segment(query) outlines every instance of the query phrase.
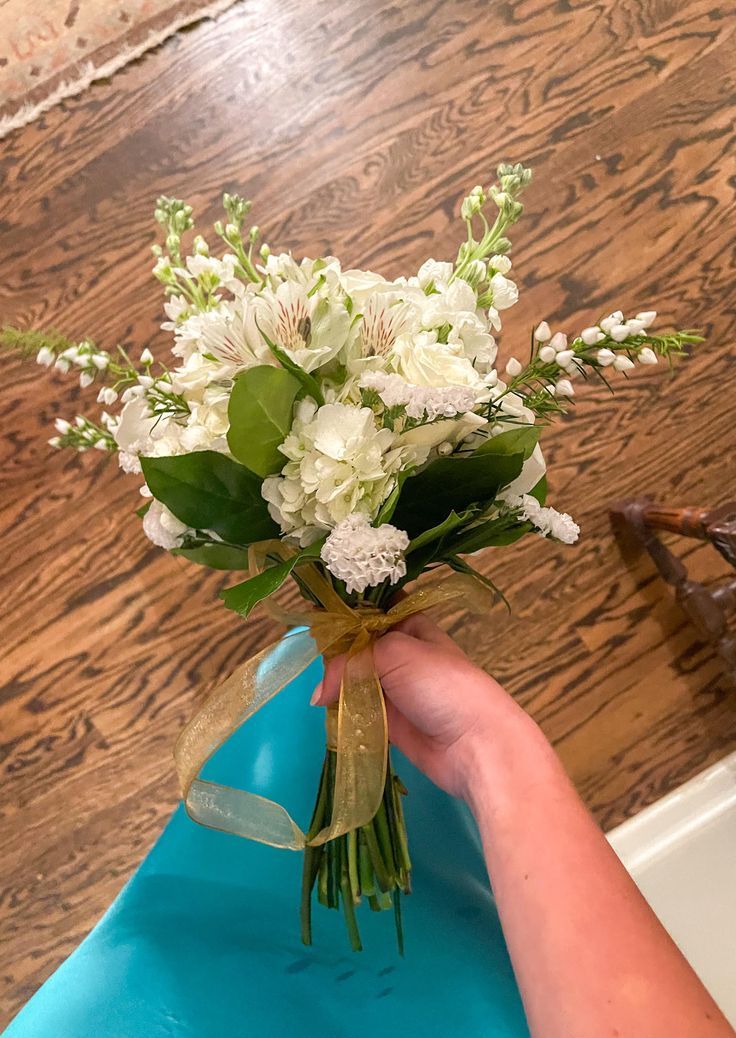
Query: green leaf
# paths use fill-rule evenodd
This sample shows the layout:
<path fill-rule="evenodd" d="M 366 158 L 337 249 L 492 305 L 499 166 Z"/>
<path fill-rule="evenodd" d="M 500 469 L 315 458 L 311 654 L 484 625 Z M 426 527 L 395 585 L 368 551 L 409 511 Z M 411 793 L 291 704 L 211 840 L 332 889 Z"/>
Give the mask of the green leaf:
<path fill-rule="evenodd" d="M 432 542 L 440 540 L 458 527 L 464 525 L 473 514 L 470 509 L 458 515 L 455 511 L 452 511 L 443 522 L 429 529 L 424 531 L 411 541 L 407 550 L 407 554 L 420 549 Z"/>
<path fill-rule="evenodd" d="M 454 554 L 469 554 L 490 547 L 506 546 L 514 543 L 532 529 L 531 524 L 515 522 L 510 526 L 507 519 L 492 519 L 462 532 L 458 538 L 452 541 L 449 547 Z"/>
<path fill-rule="evenodd" d="M 151 500 L 148 500 L 137 509 L 135 511 L 135 515 L 140 518 L 143 519 L 150 508 L 151 504 Z"/>
<path fill-rule="evenodd" d="M 533 425 L 526 425 L 518 427 L 488 438 L 474 453 L 509 454 L 514 454 L 521 451 L 525 461 L 530 457 L 539 440 L 541 427 Z"/>
<path fill-rule="evenodd" d="M 288 559 L 274 564 L 256 576 L 223 591 L 219 593 L 226 606 L 246 618 L 257 604 L 278 590 L 286 580 L 296 565 L 317 557 L 324 542 L 324 538 Z"/>
<path fill-rule="evenodd" d="M 401 471 L 398 476 L 396 484 L 389 496 L 382 505 L 377 515 L 374 525 L 378 527 L 383 524 L 390 522 L 399 501 L 404 482 L 410 477 L 413 472 L 413 467 Z"/>
<path fill-rule="evenodd" d="M 505 595 L 492 580 L 473 567 L 465 560 L 461 559 L 456 556 L 450 556 L 445 560 L 448 566 L 457 572 L 472 576 L 473 578 L 493 592 L 496 597 L 503 602 L 510 614 L 511 607 L 509 602 Z"/>
<path fill-rule="evenodd" d="M 547 497 L 548 489 L 548 485 L 546 475 L 543 475 L 539 481 L 529 493 L 533 497 L 543 506 L 544 506 Z"/>
<path fill-rule="evenodd" d="M 405 482 L 393 519 L 394 524 L 414 537 L 443 522 L 453 510 L 458 513 L 472 504 L 492 501 L 500 489 L 513 481 L 520 474 L 524 461 L 524 452 L 509 453 L 489 450 L 491 440 L 481 449 L 468 456 L 460 456 L 438 459 Z"/>
<path fill-rule="evenodd" d="M 287 461 L 279 449 L 291 429 L 294 403 L 300 389 L 300 382 L 285 369 L 267 365 L 260 365 L 246 370 L 237 377 L 229 400 L 228 413 L 230 425 L 227 436 L 228 445 L 234 457 L 253 472 L 262 477 L 278 472 Z"/>
<path fill-rule="evenodd" d="M 284 368 L 299 381 L 304 392 L 315 400 L 320 407 L 325 403 L 320 385 L 316 379 L 292 360 L 282 348 L 270 340 L 263 330 L 257 325 L 259 331 L 271 352 Z"/>
<path fill-rule="evenodd" d="M 185 547 L 172 549 L 171 554 L 179 555 L 190 561 L 215 569 L 233 571 L 248 569 L 248 554 L 246 550 L 235 546 L 214 542 L 205 542 L 189 548 Z"/>
<path fill-rule="evenodd" d="M 218 452 L 203 451 L 179 456 L 140 458 L 146 482 L 154 497 L 167 506 L 180 521 L 197 530 L 211 530 L 227 541 L 246 546 L 252 542 L 279 535 L 279 530 L 269 515 L 266 503 L 261 495 L 261 480 L 241 464 Z"/>

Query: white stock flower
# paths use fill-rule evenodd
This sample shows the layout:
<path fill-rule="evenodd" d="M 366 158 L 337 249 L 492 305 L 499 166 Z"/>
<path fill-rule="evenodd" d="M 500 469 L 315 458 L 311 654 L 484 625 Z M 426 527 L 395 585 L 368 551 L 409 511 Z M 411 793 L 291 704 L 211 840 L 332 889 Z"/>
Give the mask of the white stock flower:
<path fill-rule="evenodd" d="M 557 512 L 554 508 L 542 506 L 532 495 L 510 493 L 508 488 L 500 495 L 510 508 L 520 509 L 520 519 L 532 524 L 543 537 L 551 537 L 565 544 L 572 544 L 576 542 L 580 533 L 580 528 L 569 514 Z"/>
<path fill-rule="evenodd" d="M 291 431 L 280 449 L 287 461 L 280 475 L 267 477 L 262 484 L 262 494 L 269 506 L 269 512 L 284 534 L 291 535 L 304 545 L 316 540 L 321 531 L 332 528 L 351 513 L 362 512 L 372 519 L 394 486 L 396 472 L 400 469 L 405 451 L 395 445 L 395 436 L 389 429 L 377 429 L 372 409 L 331 402 L 318 408 L 312 400 L 306 398 L 298 405 Z"/>
<path fill-rule="evenodd" d="M 424 290 L 431 286 L 440 291 L 448 286 L 454 269 L 452 263 L 432 259 L 428 259 L 420 268 L 417 274 L 417 278 L 420 286 Z"/>
<path fill-rule="evenodd" d="M 518 300 L 519 294 L 518 289 L 515 283 L 500 273 L 495 273 L 491 279 L 490 284 L 492 294 L 493 306 L 496 310 L 503 310 L 512 307 Z"/>
<path fill-rule="evenodd" d="M 409 537 L 405 532 L 389 524 L 384 524 L 375 528 L 370 525 L 368 517 L 360 513 L 354 513 L 339 522 L 327 538 L 321 550 L 321 557 L 330 572 L 337 578 L 345 582 L 348 593 L 362 592 L 368 587 L 376 586 L 387 580 L 393 585 L 406 574 L 406 564 L 404 554 L 409 544 Z"/>
<path fill-rule="evenodd" d="M 169 550 L 173 549 L 179 545 L 183 536 L 190 529 L 174 516 L 166 506 L 157 500 L 152 500 L 150 505 L 143 519 L 143 530 L 146 535 L 156 546 Z"/>

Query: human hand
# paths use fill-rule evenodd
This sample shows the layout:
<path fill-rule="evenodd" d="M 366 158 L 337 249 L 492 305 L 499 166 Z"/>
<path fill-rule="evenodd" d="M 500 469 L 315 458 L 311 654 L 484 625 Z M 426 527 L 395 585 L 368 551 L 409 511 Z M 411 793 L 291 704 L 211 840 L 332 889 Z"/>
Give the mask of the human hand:
<path fill-rule="evenodd" d="M 471 780 L 478 760 L 511 724 L 531 725 L 530 719 L 498 683 L 471 662 L 453 640 L 424 615 L 418 614 L 405 620 L 376 641 L 373 648 L 376 668 L 385 694 L 390 740 L 436 784 L 452 795 L 469 799 Z M 316 690 L 312 703 L 326 706 L 338 698 L 344 662 L 343 655 L 327 662 L 323 681 Z"/>

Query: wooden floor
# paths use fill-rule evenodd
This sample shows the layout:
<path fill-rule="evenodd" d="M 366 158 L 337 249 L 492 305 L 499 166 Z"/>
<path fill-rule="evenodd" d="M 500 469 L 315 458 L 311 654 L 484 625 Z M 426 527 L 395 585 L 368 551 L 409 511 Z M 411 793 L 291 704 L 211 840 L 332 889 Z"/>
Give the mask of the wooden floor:
<path fill-rule="evenodd" d="M 734 126 L 736 17 L 726 0 L 413 2 L 243 2 L 215 23 L 202 24 L 0 144 L 0 312 L 4 319 L 138 349 L 162 344 L 160 292 L 149 273 L 156 193 L 186 196 L 211 223 L 222 187 L 239 188 L 256 201 L 256 217 L 272 245 L 308 254 L 330 249 L 346 261 L 395 275 L 413 271 L 426 256 L 452 257 L 459 232 L 455 214 L 464 189 L 488 179 L 498 160 L 524 161 L 536 170 L 513 251 L 523 299 L 505 322 L 504 349 L 524 344 L 533 320 L 577 331 L 604 310 L 658 308 L 660 324 L 704 328 L 709 342 L 670 379 L 662 371 L 636 373 L 613 398 L 592 385 L 580 393 L 577 412 L 547 437 L 553 503 L 575 515 L 585 532 L 575 549 L 534 540 L 481 562 L 514 603 L 514 615 L 444 616 L 457 640 L 504 683 L 543 726 L 601 824 L 610 827 L 721 756 L 735 744 L 736 708 L 712 653 L 698 640 L 647 563 L 627 569 L 609 530 L 606 507 L 614 499 L 647 492 L 673 504 L 717 505 L 735 496 Z M 6 360 L 0 392 L 3 560 L 2 601 L 0 912 L 2 1025 L 88 931 L 152 843 L 176 801 L 171 744 L 197 698 L 274 632 L 267 620 L 239 623 L 216 603 L 218 577 L 163 554 L 147 542 L 133 517 L 137 485 L 100 456 L 70 457 L 46 449 L 52 421 L 87 405 L 71 382 Z M 681 547 L 696 574 L 710 580 L 726 574 L 714 551 Z"/>

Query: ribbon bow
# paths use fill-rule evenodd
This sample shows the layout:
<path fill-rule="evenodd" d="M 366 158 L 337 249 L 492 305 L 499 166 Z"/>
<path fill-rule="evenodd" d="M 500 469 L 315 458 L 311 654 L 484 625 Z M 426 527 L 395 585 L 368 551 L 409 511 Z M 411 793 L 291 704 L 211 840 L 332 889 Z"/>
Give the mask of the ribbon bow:
<path fill-rule="evenodd" d="M 388 735 L 384 697 L 374 663 L 372 647 L 378 637 L 409 616 L 468 593 L 475 581 L 457 573 L 438 584 L 416 589 L 386 612 L 367 606 L 352 607 L 343 601 L 314 564 L 300 568 L 300 574 L 322 608 L 299 612 L 286 612 L 271 604 L 271 613 L 288 626 L 302 626 L 248 659 L 218 687 L 181 732 L 173 752 L 187 814 L 202 825 L 278 847 L 301 851 L 307 844 L 318 845 L 369 823 L 377 812 L 383 795 L 387 763 Z M 310 840 L 282 805 L 255 794 L 198 777 L 205 764 L 230 736 L 322 654 L 330 656 L 347 653 L 337 707 L 328 707 L 328 743 L 336 752 L 335 790 L 332 816 L 328 825 Z"/>

